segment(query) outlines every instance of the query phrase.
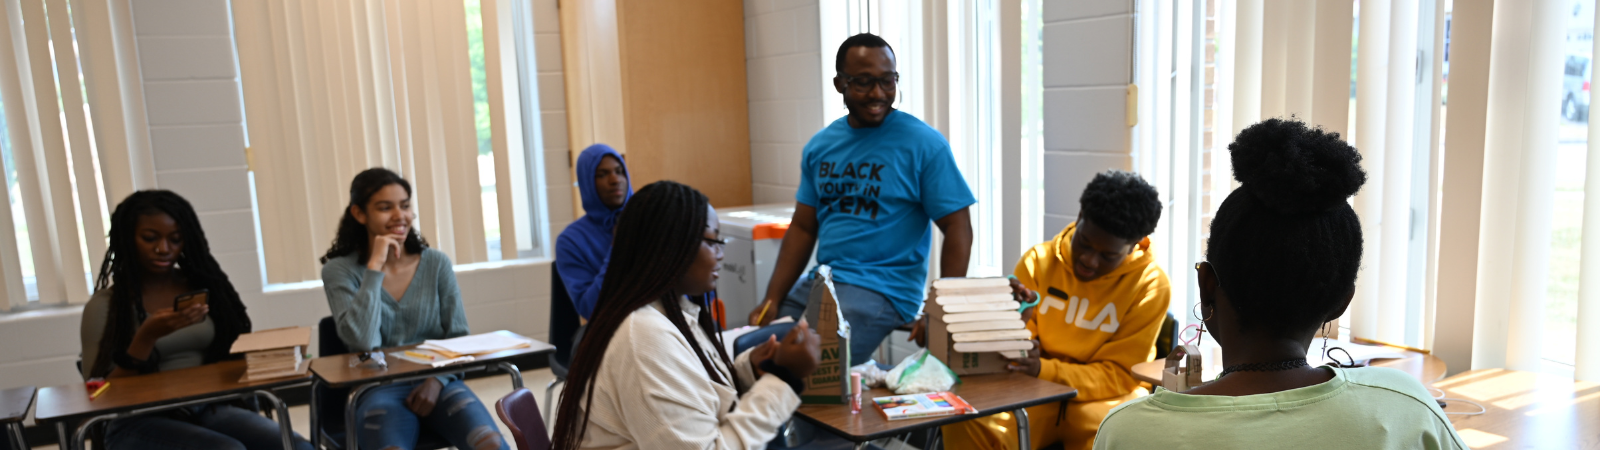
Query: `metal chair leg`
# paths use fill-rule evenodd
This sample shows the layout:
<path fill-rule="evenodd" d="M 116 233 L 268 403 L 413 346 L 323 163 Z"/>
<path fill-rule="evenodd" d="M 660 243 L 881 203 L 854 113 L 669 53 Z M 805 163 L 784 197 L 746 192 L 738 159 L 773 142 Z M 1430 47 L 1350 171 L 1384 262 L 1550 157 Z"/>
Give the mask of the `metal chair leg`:
<path fill-rule="evenodd" d="M 1025 408 L 1020 408 L 1014 411 L 1014 416 L 1018 432 L 1019 448 L 1024 449 L 1031 449 L 1031 438 L 1030 423 L 1028 414 Z"/>
<path fill-rule="evenodd" d="M 547 384 L 544 407 L 545 411 L 545 415 L 544 416 L 547 422 L 553 423 L 553 417 L 551 416 L 554 407 L 553 400 L 553 393 L 556 386 L 565 382 L 566 381 L 558 378 Z"/>
<path fill-rule="evenodd" d="M 508 374 L 512 381 L 513 390 L 519 389 L 523 388 L 523 379 L 519 368 L 515 365 L 509 362 L 499 362 L 496 367 Z"/>

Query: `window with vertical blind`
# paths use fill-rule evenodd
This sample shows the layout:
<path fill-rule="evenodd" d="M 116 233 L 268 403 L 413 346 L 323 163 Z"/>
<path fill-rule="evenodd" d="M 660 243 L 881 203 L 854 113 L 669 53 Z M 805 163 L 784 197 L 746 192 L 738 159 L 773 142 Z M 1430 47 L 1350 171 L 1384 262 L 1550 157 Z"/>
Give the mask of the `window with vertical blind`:
<path fill-rule="evenodd" d="M 1226 74 L 1216 63 L 1218 56 L 1216 17 L 1221 0 L 1198 1 L 1147 0 L 1136 3 L 1136 36 L 1135 81 L 1138 88 L 1138 122 L 1133 131 L 1134 170 L 1158 189 L 1163 204 L 1162 217 L 1152 238 L 1160 265 L 1167 268 L 1173 292 L 1170 310 L 1183 324 L 1194 321 L 1189 312 L 1198 298 L 1191 266 L 1204 258 L 1202 245 L 1211 216 L 1232 188 L 1225 149 L 1228 134 L 1221 116 L 1216 85 L 1219 74 Z"/>
<path fill-rule="evenodd" d="M 526 1 L 494 0 L 381 1 L 377 0 L 297 1 L 240 0 L 232 3 L 251 158 L 268 283 L 288 283 L 317 279 L 320 267 L 316 262 L 329 243 L 347 204 L 349 180 L 363 169 L 380 166 L 394 170 L 412 182 L 417 230 L 458 265 L 539 256 L 547 231 L 541 227 L 543 158 L 531 157 L 540 141 L 539 127 L 528 125 L 539 116 L 534 78 L 518 68 L 533 68 L 532 16 Z"/>
<path fill-rule="evenodd" d="M 1260 119 L 1292 116 L 1341 135 L 1362 153 L 1369 180 L 1352 202 L 1363 221 L 1366 248 L 1354 303 L 1342 323 L 1353 337 L 1426 349 L 1440 348 L 1454 371 L 1493 366 L 1594 378 L 1600 375 L 1600 347 L 1584 336 L 1600 318 L 1600 273 L 1582 257 L 1600 253 L 1582 238 L 1598 222 L 1584 211 L 1596 189 L 1587 181 L 1600 165 L 1591 161 L 1594 118 L 1587 114 L 1595 22 L 1594 0 L 1543 0 L 1486 7 L 1445 1 L 1280 2 L 1259 0 L 1209 0 L 1201 3 L 1140 0 L 1138 5 L 1139 126 L 1135 133 L 1135 167 L 1161 189 L 1169 208 L 1158 234 L 1170 243 L 1163 265 L 1185 268 L 1202 255 L 1207 219 L 1231 189 L 1225 148 L 1232 135 Z M 1451 45 L 1472 38 L 1458 75 L 1473 84 L 1450 85 Z M 1193 302 L 1192 279 L 1173 271 L 1174 297 Z M 1464 7 L 1472 17 L 1464 24 L 1454 18 Z M 1493 41 L 1477 38 L 1493 31 Z"/>
<path fill-rule="evenodd" d="M 1277 2 L 1258 0 L 1214 0 L 1202 1 L 1142 0 L 1137 3 L 1137 73 L 1139 122 L 1134 132 L 1134 168 L 1160 189 L 1166 207 L 1155 237 L 1175 290 L 1172 312 L 1191 323 L 1189 310 L 1198 300 L 1191 265 L 1202 259 L 1211 216 L 1234 187 L 1227 146 L 1238 131 L 1264 119 L 1292 117 L 1341 136 L 1364 153 L 1368 182 L 1353 202 L 1364 223 L 1367 249 L 1354 303 L 1344 322 L 1355 337 L 1426 349 L 1430 323 L 1426 279 L 1429 257 L 1430 175 L 1436 158 L 1438 115 L 1432 58 L 1423 58 L 1434 51 L 1434 2 Z M 1362 6 L 1370 6 L 1366 23 L 1359 21 Z M 1354 93 L 1363 91 L 1368 104 L 1359 105 Z"/>
<path fill-rule="evenodd" d="M 97 270 L 107 248 L 108 199 L 115 202 L 152 178 L 154 169 L 138 163 L 149 148 L 137 71 L 133 58 L 131 21 L 127 3 L 101 0 L 36 0 L 5 3 L 0 9 L 0 105 L 4 139 L 0 141 L 0 171 L 4 173 L 0 189 L 8 204 L 0 213 L 0 311 L 40 304 L 84 303 L 89 299 L 92 271 Z"/>

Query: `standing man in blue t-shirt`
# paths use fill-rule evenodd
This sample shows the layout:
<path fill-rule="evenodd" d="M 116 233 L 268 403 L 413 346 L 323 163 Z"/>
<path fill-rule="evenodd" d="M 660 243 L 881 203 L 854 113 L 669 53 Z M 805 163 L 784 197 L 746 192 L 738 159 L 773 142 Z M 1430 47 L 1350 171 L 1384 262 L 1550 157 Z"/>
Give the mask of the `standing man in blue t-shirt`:
<path fill-rule="evenodd" d="M 796 317 L 803 313 L 811 286 L 809 278 L 797 284 L 814 247 L 818 263 L 832 266 L 836 294 L 851 328 L 851 366 L 866 362 L 883 339 L 898 326 L 915 321 L 912 338 L 924 346 L 923 321 L 917 320 L 924 297 L 933 222 L 944 235 L 939 272 L 945 277 L 961 277 L 966 275 L 973 233 L 968 209 L 976 200 L 957 167 L 950 146 L 942 135 L 917 118 L 893 108 L 899 76 L 892 47 L 880 37 L 863 33 L 848 38 L 837 50 L 835 86 L 850 113 L 817 133 L 804 147 L 801 178 L 794 215 L 783 242 L 765 300 L 750 316 L 750 323 L 764 325 L 779 316 Z"/>

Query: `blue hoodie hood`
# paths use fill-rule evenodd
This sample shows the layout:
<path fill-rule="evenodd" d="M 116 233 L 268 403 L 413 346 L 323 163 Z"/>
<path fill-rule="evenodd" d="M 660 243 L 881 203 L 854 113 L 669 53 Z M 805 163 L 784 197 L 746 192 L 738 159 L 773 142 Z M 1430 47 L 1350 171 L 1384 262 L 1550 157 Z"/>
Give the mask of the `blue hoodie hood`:
<path fill-rule="evenodd" d="M 620 153 L 605 144 L 595 144 L 585 149 L 577 158 L 575 172 L 585 215 L 569 224 L 556 240 L 556 260 L 557 272 L 567 290 L 576 311 L 581 317 L 590 318 L 598 301 L 600 289 L 611 248 L 613 227 L 622 207 L 612 208 L 606 206 L 597 193 L 595 171 L 605 156 L 612 156 L 621 164 L 628 186 L 623 206 L 633 193 L 625 161 Z"/>
<path fill-rule="evenodd" d="M 583 207 L 586 214 L 579 220 L 598 226 L 608 237 L 615 222 L 616 217 L 633 193 L 631 185 L 631 172 L 627 168 L 625 160 L 619 152 L 604 144 L 594 144 L 585 149 L 579 156 L 576 163 L 575 173 Z M 623 205 L 614 209 L 606 206 L 597 193 L 594 172 L 605 156 L 612 156 L 621 164 L 628 186 Z"/>

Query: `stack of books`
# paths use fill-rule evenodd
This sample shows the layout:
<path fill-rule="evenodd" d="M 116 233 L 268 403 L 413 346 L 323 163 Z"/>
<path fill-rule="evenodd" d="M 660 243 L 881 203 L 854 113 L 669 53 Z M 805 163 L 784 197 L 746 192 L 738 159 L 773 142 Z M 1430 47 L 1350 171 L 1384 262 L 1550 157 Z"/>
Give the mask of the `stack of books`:
<path fill-rule="evenodd" d="M 946 278 L 935 281 L 926 308 L 930 321 L 930 350 L 959 374 L 978 373 L 990 373 L 1004 370 L 1003 358 L 987 358 L 980 359 L 960 357 L 955 354 L 996 353 L 1006 358 L 1025 357 L 1027 351 L 1032 349 L 1031 332 L 1027 330 L 1018 310 L 1020 305 L 1013 297 L 1008 278 Z"/>
<path fill-rule="evenodd" d="M 303 355 L 309 344 L 311 332 L 310 328 L 300 327 L 290 327 L 263 331 L 240 335 L 231 349 L 232 354 L 244 353 L 247 367 L 241 382 L 248 382 L 295 376 L 304 375 L 309 365 Z"/>

